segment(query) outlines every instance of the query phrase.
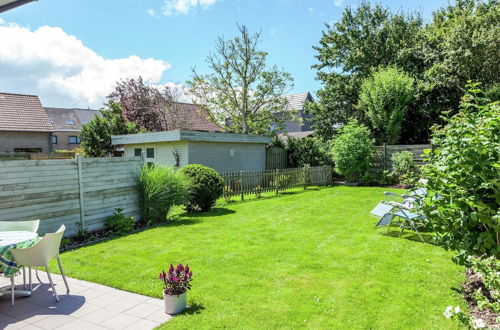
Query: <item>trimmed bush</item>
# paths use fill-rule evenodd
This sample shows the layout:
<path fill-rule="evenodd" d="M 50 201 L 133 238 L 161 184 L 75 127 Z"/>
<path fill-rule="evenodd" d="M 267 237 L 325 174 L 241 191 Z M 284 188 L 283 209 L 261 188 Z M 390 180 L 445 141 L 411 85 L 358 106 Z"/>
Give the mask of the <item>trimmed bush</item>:
<path fill-rule="evenodd" d="M 314 166 L 333 165 L 330 152 L 329 153 L 330 146 L 326 143 L 317 138 L 313 137 L 298 138 L 288 137 L 285 148 L 288 153 L 288 165 L 293 168 L 302 167 L 306 165 Z"/>
<path fill-rule="evenodd" d="M 141 221 L 147 224 L 158 223 L 165 221 L 172 206 L 176 205 L 180 205 L 185 202 L 188 195 L 189 181 L 183 174 L 170 167 L 157 165 L 153 166 L 144 165 L 141 169 L 138 179 L 138 186 L 140 195 L 141 217 Z"/>
<path fill-rule="evenodd" d="M 340 129 L 340 134 L 333 140 L 332 155 L 335 165 L 335 171 L 339 174 L 345 177 L 348 182 L 358 182 L 363 176 L 369 168 L 371 154 L 373 147 L 373 139 L 371 138 L 369 129 L 365 126 L 354 120 L 348 123 L 347 125 Z"/>
<path fill-rule="evenodd" d="M 133 217 L 126 217 L 123 213 L 123 208 L 115 208 L 115 214 L 107 218 L 105 223 L 106 227 L 113 232 L 113 234 L 121 236 L 129 233 L 134 230 L 135 221 Z"/>
<path fill-rule="evenodd" d="M 197 164 L 191 164 L 184 167 L 180 170 L 190 181 L 189 193 L 186 204 L 186 209 L 188 212 L 199 211 L 206 211 L 210 210 L 218 198 L 222 196 L 224 187 L 224 180 L 219 172 L 209 167 Z"/>
<path fill-rule="evenodd" d="M 409 185 L 414 185 L 418 179 L 419 171 L 419 167 L 415 164 L 413 153 L 409 151 L 402 151 L 393 154 L 391 158 L 392 162 L 393 171 L 393 175 L 397 178 L 399 182 Z"/>

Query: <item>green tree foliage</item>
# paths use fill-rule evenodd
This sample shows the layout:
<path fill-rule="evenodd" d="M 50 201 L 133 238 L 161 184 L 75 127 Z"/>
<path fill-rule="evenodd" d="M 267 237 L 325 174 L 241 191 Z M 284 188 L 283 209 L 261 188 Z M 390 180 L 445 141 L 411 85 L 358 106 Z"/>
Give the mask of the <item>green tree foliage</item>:
<path fill-rule="evenodd" d="M 308 110 L 315 115 L 316 131 L 327 140 L 335 134 L 335 124 L 346 124 L 352 117 L 364 121 L 364 116 L 356 107 L 358 101 L 359 91 L 362 81 L 372 74 L 372 68 L 395 66 L 409 72 L 420 71 L 424 63 L 419 52 L 412 49 L 413 45 L 418 45 L 421 34 L 422 18 L 418 15 L 408 15 L 401 13 L 393 14 L 387 9 L 378 4 L 373 6 L 366 2 L 362 2 L 357 8 L 347 7 L 339 21 L 328 26 L 321 39 L 319 46 L 314 47 L 317 52 L 316 58 L 320 62 L 312 67 L 318 70 L 317 77 L 323 84 L 323 88 L 316 93 L 320 100 L 316 103 L 310 104 Z"/>
<path fill-rule="evenodd" d="M 463 98 L 459 113 L 448 119 L 445 126 L 434 128 L 432 142 L 436 147 L 429 155 L 430 164 L 423 168 L 424 177 L 428 179 L 427 188 L 433 194 L 423 207 L 429 221 L 429 226 L 439 234 L 439 242 L 446 248 L 460 252 L 455 261 L 462 262 L 467 255 L 500 255 L 500 102 L 491 102 L 482 96 L 477 84 L 473 84 Z"/>
<path fill-rule="evenodd" d="M 331 156 L 328 143 L 314 137 L 308 137 L 299 139 L 291 137 L 288 137 L 285 147 L 288 154 L 288 166 L 293 168 L 302 167 L 306 165 L 313 166 L 332 165 L 333 162 Z"/>
<path fill-rule="evenodd" d="M 111 135 L 120 135 L 133 134 L 138 132 L 135 124 L 126 121 L 122 116 L 122 112 L 121 108 L 117 103 L 110 101 L 106 108 L 100 110 L 101 116 L 96 116 L 89 122 L 83 125 L 79 136 L 81 141 L 81 146 L 83 147 L 85 155 L 89 157 L 105 157 L 110 155 L 113 151 L 113 147 L 111 144 Z"/>
<path fill-rule="evenodd" d="M 367 171 L 369 167 L 373 145 L 373 139 L 371 138 L 369 129 L 355 120 L 351 120 L 347 125 L 340 129 L 340 134 L 334 138 L 332 149 L 332 157 L 335 163 L 335 171 L 339 174 L 345 176 L 349 182 L 356 182 L 360 180 Z"/>
<path fill-rule="evenodd" d="M 371 76 L 365 79 L 362 84 L 360 93 L 358 106 L 368 120 L 377 143 L 395 144 L 399 140 L 401 132 L 401 124 L 414 101 L 415 95 L 414 79 L 395 67 L 389 67 L 374 70 Z"/>
<path fill-rule="evenodd" d="M 271 67 L 266 66 L 267 53 L 258 49 L 258 45 L 260 41 L 260 33 L 250 34 L 246 26 L 238 26 L 240 35 L 232 39 L 227 40 L 220 36 L 216 43 L 216 50 L 207 57 L 206 61 L 210 70 L 209 74 L 199 74 L 194 68 L 192 78 L 188 83 L 189 91 L 194 100 L 206 109 L 211 115 L 211 119 L 223 126 L 226 130 L 238 133 L 269 134 L 270 123 L 275 123 L 280 128 L 287 117 L 294 114 L 289 111 L 283 111 L 287 105 L 287 100 L 281 97 L 291 89 L 292 80 L 291 75 L 279 69 L 275 66 Z M 278 112 L 281 116 L 275 116 Z"/>
<path fill-rule="evenodd" d="M 186 209 L 188 212 L 197 211 L 209 211 L 215 204 L 216 200 L 222 196 L 224 185 L 224 180 L 220 173 L 209 167 L 198 164 L 191 164 L 182 168 L 180 172 L 188 178 L 190 183 L 189 192 L 186 204 Z"/>
<path fill-rule="evenodd" d="M 401 125 L 401 135 L 398 143 L 423 143 L 428 141 L 431 125 L 440 123 L 439 114 L 450 109 L 457 109 L 467 81 L 471 80 L 481 82 L 486 90 L 499 83 L 500 71 L 500 62 L 497 57 L 500 52 L 500 7 L 497 0 L 458 0 L 454 3 L 435 12 L 432 21 L 424 26 L 419 14 L 391 13 L 387 8 L 363 2 L 355 9 L 346 7 L 340 20 L 327 28 L 324 32 L 318 47 L 316 47 L 318 64 L 314 66 L 318 71 L 317 76 L 324 86 L 317 92 L 318 102 L 309 106 L 309 111 L 315 115 L 317 132 L 326 140 L 333 135 L 336 123 L 345 123 L 351 118 L 356 118 L 367 124 L 367 119 L 355 105 L 359 103 L 359 92 L 361 84 L 370 74 L 373 68 L 395 66 L 417 80 L 415 97 L 407 115 Z"/>

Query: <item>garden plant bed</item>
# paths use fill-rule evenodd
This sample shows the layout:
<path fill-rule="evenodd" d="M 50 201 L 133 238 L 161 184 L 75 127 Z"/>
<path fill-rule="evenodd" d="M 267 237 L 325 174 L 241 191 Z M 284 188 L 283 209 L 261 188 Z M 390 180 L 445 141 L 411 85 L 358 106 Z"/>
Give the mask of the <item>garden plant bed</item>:
<path fill-rule="evenodd" d="M 443 310 L 449 305 L 465 305 L 458 289 L 464 280 L 463 269 L 450 260 L 453 254 L 433 245 L 420 243 L 410 231 L 400 238 L 394 232 L 387 236 L 385 229 L 379 230 L 374 229 L 375 218 L 368 215 L 372 207 L 383 198 L 384 188 L 338 186 L 314 190 L 273 198 L 219 206 L 209 212 L 192 214 L 178 213 L 172 223 L 65 252 L 61 256 L 67 275 L 161 299 L 162 289 L 157 275 L 170 264 L 184 263 L 194 270 L 192 288 L 188 297 L 190 308 L 161 327 L 174 329 L 221 328 L 395 328 L 433 329 L 456 328 L 458 323 L 443 316 Z"/>
<path fill-rule="evenodd" d="M 473 296 L 474 291 L 479 289 L 483 292 L 488 294 L 488 290 L 483 283 L 482 278 L 471 269 L 466 269 L 466 281 L 463 286 L 465 299 L 468 304 L 470 313 L 473 319 L 481 319 L 488 325 L 492 328 L 500 328 L 500 323 L 497 321 L 500 320 L 500 315 L 485 307 L 482 311 L 477 305 L 477 303 Z M 491 295 L 487 294 L 491 302 L 492 300 Z"/>

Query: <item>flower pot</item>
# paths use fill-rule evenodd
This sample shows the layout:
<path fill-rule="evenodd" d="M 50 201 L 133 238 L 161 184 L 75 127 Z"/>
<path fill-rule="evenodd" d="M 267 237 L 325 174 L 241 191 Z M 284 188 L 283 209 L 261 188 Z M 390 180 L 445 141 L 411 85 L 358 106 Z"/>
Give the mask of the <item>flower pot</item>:
<path fill-rule="evenodd" d="M 187 292 L 185 292 L 179 295 L 169 295 L 164 292 L 163 293 L 165 308 L 165 313 L 172 315 L 177 314 L 181 312 L 185 309 L 186 305 L 186 298 Z"/>

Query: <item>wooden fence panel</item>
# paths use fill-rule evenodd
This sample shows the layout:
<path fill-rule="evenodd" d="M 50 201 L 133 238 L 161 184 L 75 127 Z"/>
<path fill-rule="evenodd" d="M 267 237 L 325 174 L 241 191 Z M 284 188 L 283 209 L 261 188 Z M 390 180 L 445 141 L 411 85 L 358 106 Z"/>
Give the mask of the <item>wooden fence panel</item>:
<path fill-rule="evenodd" d="M 374 147 L 374 151 L 372 155 L 372 161 L 371 166 L 373 169 L 386 170 L 392 171 L 392 162 L 391 158 L 393 154 L 398 152 L 405 151 L 409 151 L 413 153 L 415 162 L 419 165 L 424 165 L 425 163 L 424 150 L 431 149 L 432 146 L 429 144 L 421 144 L 417 145 L 388 145 L 378 146 Z"/>
<path fill-rule="evenodd" d="M 30 160 L 0 160 L 0 221 L 18 221 L 40 219 L 40 233 L 55 231 L 61 224 L 65 224 L 67 228 L 66 235 L 76 234 L 75 222 L 82 221 L 89 230 L 101 229 L 104 225 L 105 219 L 113 214 L 115 208 L 119 207 L 124 209 L 125 214 L 139 218 L 139 200 L 135 178 L 142 163 L 140 156 L 131 158 L 109 158 Z"/>
<path fill-rule="evenodd" d="M 246 195 L 259 195 L 265 192 L 274 192 L 278 193 L 285 190 L 298 187 L 306 187 L 310 185 L 328 185 L 332 183 L 332 170 L 330 166 L 307 167 L 300 168 L 278 169 L 273 170 L 255 171 L 245 171 L 221 173 L 224 179 L 225 185 L 223 196 L 227 199 L 238 195 L 243 200 Z"/>
<path fill-rule="evenodd" d="M 286 150 L 282 148 L 278 147 L 273 147 L 266 150 L 266 170 L 284 169 L 288 167 L 288 154 Z"/>

